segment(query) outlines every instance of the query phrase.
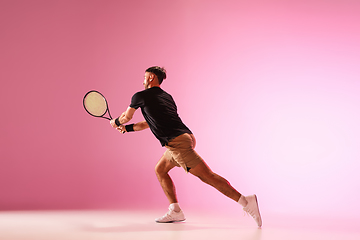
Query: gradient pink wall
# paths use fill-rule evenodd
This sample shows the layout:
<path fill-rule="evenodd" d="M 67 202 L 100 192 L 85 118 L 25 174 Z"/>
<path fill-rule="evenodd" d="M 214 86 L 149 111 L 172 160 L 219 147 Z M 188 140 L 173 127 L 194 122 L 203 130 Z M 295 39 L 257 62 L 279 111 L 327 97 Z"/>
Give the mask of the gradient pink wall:
<path fill-rule="evenodd" d="M 168 68 L 168 78 L 163 84 L 163 88 L 172 94 L 177 102 L 181 117 L 193 131 L 198 141 L 197 149 L 213 170 L 226 178 L 244 194 L 257 193 L 264 214 L 316 215 L 351 217 L 359 217 L 360 119 L 360 2 L 351 0 L 313 1 L 200 1 L 45 1 L 34 0 L 30 1 L 0 1 L 1 59 L 1 130 L 0 209 L 126 208 L 140 206 L 148 208 L 166 206 L 167 202 L 157 182 L 153 169 L 164 150 L 149 131 L 122 135 L 113 130 L 106 120 L 91 118 L 82 108 L 82 97 L 88 90 L 97 89 L 108 98 L 112 115 L 117 116 L 128 106 L 132 94 L 142 89 L 143 73 L 148 66 L 159 65 Z M 230 210 L 238 206 L 198 180 L 177 168 L 172 174 L 176 184 L 181 204 L 185 207 L 221 209 Z M 142 120 L 141 113 L 136 112 L 135 121 Z"/>

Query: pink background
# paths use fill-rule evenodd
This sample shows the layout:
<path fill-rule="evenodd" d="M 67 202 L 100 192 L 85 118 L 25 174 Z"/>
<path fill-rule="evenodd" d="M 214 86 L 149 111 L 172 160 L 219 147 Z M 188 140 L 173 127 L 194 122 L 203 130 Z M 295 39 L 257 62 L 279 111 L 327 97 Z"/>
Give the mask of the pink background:
<path fill-rule="evenodd" d="M 160 1 L 63 0 L 55 1 L 40 0 L 22 1 L 2 0 L 0 4 L 0 77 L 2 85 L 1 114 L 0 210 L 37 209 L 117 208 L 166 208 L 168 203 L 157 181 L 153 169 L 164 150 L 149 131 L 122 135 L 113 130 L 106 120 L 90 117 L 82 107 L 82 98 L 88 90 L 97 89 L 107 97 L 112 115 L 117 117 L 129 105 L 132 94 L 143 89 L 142 85 L 144 70 L 153 65 L 164 66 L 168 71 L 168 77 L 161 86 L 176 99 L 181 118 L 193 131 L 197 139 L 197 150 L 214 171 L 225 177 L 243 194 L 257 193 L 263 214 L 357 218 L 360 214 L 360 123 L 360 2 L 355 0 L 253 1 L 210 1 L 206 0 Z M 228 211 L 240 207 L 180 169 L 175 169 L 172 173 L 177 188 L 182 207 Z M 134 121 L 142 120 L 141 112 L 137 110 Z"/>

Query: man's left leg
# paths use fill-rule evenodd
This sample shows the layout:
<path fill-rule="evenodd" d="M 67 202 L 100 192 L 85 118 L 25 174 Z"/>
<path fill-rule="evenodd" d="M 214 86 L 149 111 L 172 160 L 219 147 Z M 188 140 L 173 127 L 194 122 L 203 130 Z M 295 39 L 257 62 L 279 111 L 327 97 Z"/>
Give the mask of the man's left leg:
<path fill-rule="evenodd" d="M 228 181 L 224 178 L 215 173 L 209 168 L 205 162 L 202 161 L 195 166 L 195 167 L 190 169 L 189 172 L 204 182 L 212 186 L 225 195 L 230 198 L 237 202 L 239 201 L 242 195 L 234 188 L 232 187 Z M 247 202 L 248 201 L 244 200 L 243 204 L 244 208 L 247 204 Z"/>
<path fill-rule="evenodd" d="M 207 165 L 203 160 L 194 167 L 190 169 L 189 172 L 204 182 L 212 186 L 225 195 L 230 198 L 237 202 L 243 206 L 244 211 L 248 212 L 255 220 L 260 228 L 262 224 L 262 221 L 259 210 L 256 195 L 246 197 L 241 194 L 234 188 L 230 184 L 226 179 L 213 172 Z"/>

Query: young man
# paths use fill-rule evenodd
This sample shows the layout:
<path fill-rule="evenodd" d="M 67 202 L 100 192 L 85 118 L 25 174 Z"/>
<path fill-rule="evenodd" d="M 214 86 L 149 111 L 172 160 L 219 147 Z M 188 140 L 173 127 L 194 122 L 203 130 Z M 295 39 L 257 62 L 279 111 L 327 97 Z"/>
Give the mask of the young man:
<path fill-rule="evenodd" d="M 146 69 L 143 83 L 145 90 L 135 93 L 132 98 L 130 106 L 116 119 L 110 121 L 110 125 L 122 133 L 136 131 L 140 131 L 149 128 L 162 145 L 166 147 L 167 149 L 156 165 L 155 170 L 158 179 L 164 192 L 170 203 L 169 210 L 163 217 L 156 219 L 156 222 L 163 223 L 184 221 L 185 217 L 179 205 L 176 195 L 174 184 L 168 173 L 175 166 L 180 167 L 201 179 L 204 182 L 212 186 L 225 195 L 242 205 L 243 209 L 253 217 L 259 227 L 261 227 L 262 223 L 257 201 L 256 195 L 244 196 L 231 186 L 227 180 L 213 172 L 196 152 L 194 149 L 195 145 L 195 139 L 191 131 L 182 121 L 178 115 L 176 105 L 172 97 L 166 92 L 159 87 L 166 77 L 166 69 L 156 66 Z M 128 125 L 123 125 L 131 120 L 134 113 L 140 107 L 145 120 L 144 121 Z"/>

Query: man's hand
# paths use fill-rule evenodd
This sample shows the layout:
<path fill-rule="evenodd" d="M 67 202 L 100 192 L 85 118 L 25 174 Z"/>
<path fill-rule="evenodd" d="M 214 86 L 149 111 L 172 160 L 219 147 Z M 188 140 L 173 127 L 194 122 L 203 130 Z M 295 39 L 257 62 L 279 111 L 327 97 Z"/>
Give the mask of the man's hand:
<path fill-rule="evenodd" d="M 120 126 L 116 128 L 119 132 L 125 134 L 123 133 L 127 132 L 125 126 L 124 125 L 120 125 Z"/>
<path fill-rule="evenodd" d="M 128 122 L 132 119 L 133 115 L 136 110 L 136 109 L 129 107 L 128 107 L 126 111 L 122 113 L 118 119 L 121 124 L 120 126 L 117 126 L 115 123 L 115 119 L 110 120 L 110 125 L 114 128 L 118 130 L 119 132 L 123 133 L 127 132 L 124 125 L 122 125 L 126 123 Z"/>
<path fill-rule="evenodd" d="M 117 126 L 115 123 L 115 119 L 111 119 L 113 120 L 110 120 L 110 125 L 117 130 L 122 133 L 125 133 L 126 131 L 125 126 L 123 125 Z"/>
<path fill-rule="evenodd" d="M 110 124 L 113 128 L 117 128 L 120 127 L 115 124 L 115 119 L 111 119 L 113 120 L 110 120 Z"/>

